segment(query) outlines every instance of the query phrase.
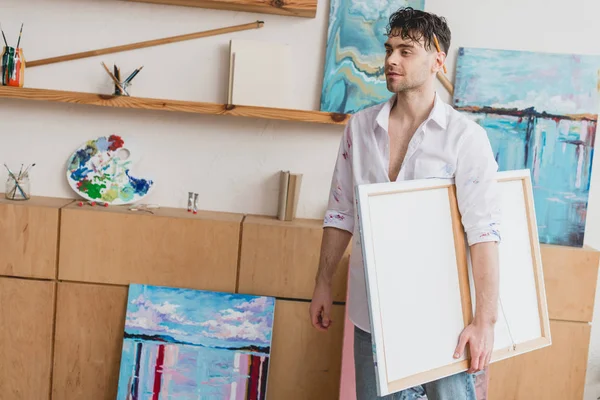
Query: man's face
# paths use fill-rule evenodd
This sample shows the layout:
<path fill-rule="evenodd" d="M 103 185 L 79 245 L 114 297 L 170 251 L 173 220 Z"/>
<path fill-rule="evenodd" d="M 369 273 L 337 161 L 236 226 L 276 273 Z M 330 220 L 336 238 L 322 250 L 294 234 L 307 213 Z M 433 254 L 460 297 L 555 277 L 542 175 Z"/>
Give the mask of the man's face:
<path fill-rule="evenodd" d="M 418 42 L 411 41 L 409 38 L 404 39 L 399 35 L 390 35 L 385 44 L 386 51 L 385 64 L 385 71 L 387 87 L 390 92 L 397 93 L 417 89 L 427 82 L 427 80 L 432 79 L 432 73 L 436 71 L 436 52 L 428 52 L 423 46 L 422 40 Z"/>

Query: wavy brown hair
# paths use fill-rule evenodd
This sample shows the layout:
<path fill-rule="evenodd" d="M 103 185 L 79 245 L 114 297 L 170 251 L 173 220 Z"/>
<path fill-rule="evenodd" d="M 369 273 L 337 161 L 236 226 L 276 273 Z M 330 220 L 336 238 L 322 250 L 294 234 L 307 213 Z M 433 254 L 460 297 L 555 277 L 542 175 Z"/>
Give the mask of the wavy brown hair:
<path fill-rule="evenodd" d="M 400 36 L 405 40 L 410 40 L 418 43 L 423 40 L 424 49 L 428 50 L 435 46 L 433 41 L 434 35 L 437 37 L 442 51 L 447 54 L 450 46 L 451 38 L 451 32 L 445 19 L 434 14 L 419 10 L 416 10 L 410 7 L 405 7 L 399 9 L 390 16 L 386 32 L 387 36 Z"/>

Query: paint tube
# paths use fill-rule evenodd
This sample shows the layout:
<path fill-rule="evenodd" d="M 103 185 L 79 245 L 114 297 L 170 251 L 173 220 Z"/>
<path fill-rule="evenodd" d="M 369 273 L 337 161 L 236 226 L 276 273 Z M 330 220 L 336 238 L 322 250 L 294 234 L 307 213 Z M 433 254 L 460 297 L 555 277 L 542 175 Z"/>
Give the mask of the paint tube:
<path fill-rule="evenodd" d="M 188 200 L 187 211 L 190 212 L 192 211 L 193 205 L 193 200 L 194 194 L 193 192 L 189 192 L 188 195 Z"/>
<path fill-rule="evenodd" d="M 194 197 L 193 212 L 195 214 L 197 214 L 198 208 L 198 193 L 194 193 Z"/>

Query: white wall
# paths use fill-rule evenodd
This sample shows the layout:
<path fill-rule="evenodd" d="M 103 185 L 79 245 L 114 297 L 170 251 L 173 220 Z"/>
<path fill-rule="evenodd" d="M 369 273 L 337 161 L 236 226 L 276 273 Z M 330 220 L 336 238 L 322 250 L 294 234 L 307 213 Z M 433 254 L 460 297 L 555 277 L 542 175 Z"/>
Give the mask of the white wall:
<path fill-rule="evenodd" d="M 187 191 L 199 191 L 201 209 L 275 215 L 276 211 L 279 169 L 289 169 L 304 174 L 298 217 L 320 218 L 325 208 L 330 179 L 342 127 L 317 124 L 109 108 L 0 99 L 0 160 L 16 167 L 23 163 L 38 163 L 32 174 L 32 192 L 36 195 L 73 197 L 65 178 L 65 162 L 75 148 L 90 138 L 117 133 L 135 140 L 143 157 L 136 170 L 140 176 L 151 175 L 157 182 L 157 188 L 147 201 L 165 206 L 185 207 Z M 125 74 L 143 64 L 145 69 L 136 77 L 132 92 L 134 96 L 218 102 L 226 101 L 229 38 L 250 38 L 285 42 L 293 45 L 296 107 L 302 109 L 318 109 L 327 29 L 328 0 L 320 0 L 316 19 L 311 19 L 100 0 L 0 0 L 0 20 L 9 40 L 14 43 L 21 22 L 25 23 L 22 45 L 29 60 L 261 20 L 265 21 L 264 28 L 158 47 L 33 68 L 26 71 L 26 87 L 109 93 L 112 89 L 100 62 L 117 63 Z M 457 46 L 467 46 L 598 55 L 600 1 L 572 0 L 567 4 L 554 0 L 426 0 L 426 9 L 447 17 L 453 33 L 453 47 L 448 61 L 449 75 L 453 74 Z M 587 244 L 600 249 L 600 162 L 596 156 L 588 217 Z M 594 324 L 586 400 L 600 396 L 600 329 Z M 595 321 L 600 321 L 600 307 L 596 307 Z M 2 170 L 0 177 L 4 183 L 7 174 Z M 446 101 L 451 98 L 439 87 Z"/>

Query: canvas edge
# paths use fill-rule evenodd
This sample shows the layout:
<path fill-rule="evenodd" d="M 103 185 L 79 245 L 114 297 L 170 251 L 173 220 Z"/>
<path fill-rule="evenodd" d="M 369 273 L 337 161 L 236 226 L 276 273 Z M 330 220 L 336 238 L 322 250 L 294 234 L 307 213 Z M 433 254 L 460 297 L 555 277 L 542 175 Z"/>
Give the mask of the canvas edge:
<path fill-rule="evenodd" d="M 536 281 L 536 288 L 538 299 L 538 304 L 540 315 L 540 322 L 542 325 L 542 338 L 547 338 L 549 345 L 553 344 L 551 335 L 550 322 L 543 268 L 543 262 L 541 254 L 541 246 L 539 240 L 539 234 L 537 226 L 537 221 L 535 207 L 535 203 L 533 195 L 533 187 L 530 170 L 521 170 L 529 173 L 523 172 L 523 190 L 527 197 L 531 214 L 528 223 L 530 231 L 530 239 L 532 243 L 532 256 L 535 263 L 534 270 Z M 546 333 L 544 336 L 544 329 Z"/>
<path fill-rule="evenodd" d="M 375 365 L 375 369 L 376 383 L 378 396 L 384 396 L 389 394 L 388 386 L 387 373 L 385 366 L 385 352 L 383 342 L 382 325 L 379 313 L 373 311 L 379 309 L 378 288 L 376 270 L 368 266 L 374 264 L 370 231 L 369 195 L 375 189 L 372 184 L 366 184 L 364 185 L 357 185 L 355 190 L 356 194 L 357 209 L 359 226 L 359 232 L 363 257 L 363 265 L 368 296 L 367 297 L 371 326 L 372 348 Z"/>

